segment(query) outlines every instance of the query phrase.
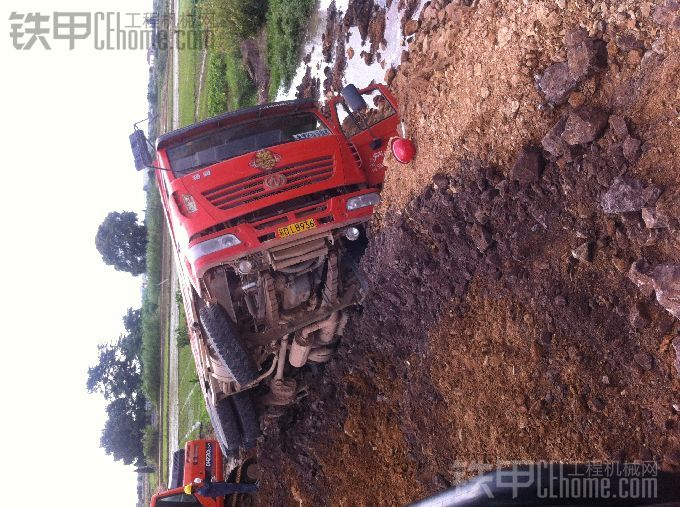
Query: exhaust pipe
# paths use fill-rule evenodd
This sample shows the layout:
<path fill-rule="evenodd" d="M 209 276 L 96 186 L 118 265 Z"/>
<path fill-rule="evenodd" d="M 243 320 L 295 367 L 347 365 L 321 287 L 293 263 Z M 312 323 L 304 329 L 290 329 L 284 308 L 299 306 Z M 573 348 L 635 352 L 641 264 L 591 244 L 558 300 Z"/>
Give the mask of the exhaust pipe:
<path fill-rule="evenodd" d="M 309 334 L 306 335 L 301 333 L 301 334 L 295 336 L 290 348 L 289 361 L 291 365 L 298 368 L 305 365 L 312 347 L 313 340 Z"/>
<path fill-rule="evenodd" d="M 335 312 L 326 319 L 310 325 L 302 329 L 299 334 L 294 339 L 290 349 L 289 358 L 290 364 L 295 367 L 302 367 L 307 362 L 314 340 L 311 335 L 316 331 L 320 331 L 317 342 L 321 345 L 327 345 L 333 341 L 337 330 L 339 327 L 338 322 L 339 312 Z M 343 328 L 346 323 L 346 319 L 341 318 L 340 322 Z"/>

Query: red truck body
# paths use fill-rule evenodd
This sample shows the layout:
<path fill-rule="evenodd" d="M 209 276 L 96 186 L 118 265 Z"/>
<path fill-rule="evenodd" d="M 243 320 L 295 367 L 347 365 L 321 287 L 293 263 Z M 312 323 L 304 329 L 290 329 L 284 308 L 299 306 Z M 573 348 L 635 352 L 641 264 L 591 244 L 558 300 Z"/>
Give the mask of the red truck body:
<path fill-rule="evenodd" d="M 226 113 L 158 137 L 155 173 L 172 242 L 199 381 L 217 437 L 225 455 L 251 449 L 259 436 L 259 417 L 280 415 L 280 409 L 304 396 L 305 388 L 298 375 L 307 363 L 328 362 L 344 332 L 349 308 L 358 302 L 366 286 L 355 263 L 367 242 L 367 225 L 377 204 L 385 173 L 383 158 L 390 139 L 397 135 L 398 118 L 396 100 L 383 85 L 374 85 L 362 90 L 349 86 L 322 111 L 311 99 L 282 102 Z M 130 137 L 137 162 L 149 154 L 140 149 L 139 130 Z"/>
<path fill-rule="evenodd" d="M 224 120 L 212 119 L 160 137 L 157 146 L 159 168 L 156 174 L 164 206 L 180 258 L 195 289 L 200 289 L 198 280 L 210 268 L 243 255 L 274 246 L 286 238 L 277 237 L 277 230 L 282 223 L 295 223 L 301 216 L 318 220 L 328 217 L 334 218 L 316 230 L 337 228 L 372 214 L 372 207 L 350 212 L 346 210 L 347 198 L 378 191 L 384 180 L 383 149 L 376 152 L 369 147 L 374 136 L 387 140 L 396 134 L 398 119 L 396 114 L 373 127 L 348 138 L 343 134 L 334 108 L 330 118 L 323 117 L 311 100 L 294 104 L 283 103 L 270 108 L 270 113 L 286 114 L 292 111 L 313 113 L 328 130 L 328 135 L 276 145 L 268 149 L 277 159 L 276 166 L 265 171 L 252 165 L 257 152 L 247 152 L 178 177 L 173 172 L 167 148 L 181 141 L 211 130 L 248 121 L 262 113 L 255 110 L 235 114 Z M 285 214 L 277 214 L 277 220 L 236 220 L 280 203 L 343 186 L 363 188 L 327 200 L 327 210 L 315 212 L 301 206 Z M 190 252 L 192 246 L 226 234 L 235 234 L 241 244 L 194 259 Z M 267 189 L 267 178 L 273 175 L 284 176 L 285 180 L 270 182 L 281 187 Z M 184 196 L 191 196 L 196 205 L 196 211 L 190 213 L 184 204 Z M 394 104 L 396 112 L 396 104 L 385 88 L 378 87 Z M 229 228 L 230 221 L 239 222 Z M 224 224 L 228 227 L 211 230 Z"/>

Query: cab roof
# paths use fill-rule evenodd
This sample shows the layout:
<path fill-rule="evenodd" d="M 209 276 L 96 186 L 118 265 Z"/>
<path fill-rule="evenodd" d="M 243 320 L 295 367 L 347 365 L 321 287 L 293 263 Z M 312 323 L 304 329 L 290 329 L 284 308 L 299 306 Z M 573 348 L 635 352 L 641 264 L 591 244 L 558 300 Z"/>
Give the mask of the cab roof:
<path fill-rule="evenodd" d="M 199 134 L 246 120 L 272 115 L 277 115 L 294 112 L 314 109 L 316 105 L 314 100 L 310 99 L 299 99 L 287 101 L 263 104 L 249 108 L 241 109 L 224 113 L 164 134 L 158 137 L 156 143 L 156 149 L 160 149 L 191 138 Z"/>

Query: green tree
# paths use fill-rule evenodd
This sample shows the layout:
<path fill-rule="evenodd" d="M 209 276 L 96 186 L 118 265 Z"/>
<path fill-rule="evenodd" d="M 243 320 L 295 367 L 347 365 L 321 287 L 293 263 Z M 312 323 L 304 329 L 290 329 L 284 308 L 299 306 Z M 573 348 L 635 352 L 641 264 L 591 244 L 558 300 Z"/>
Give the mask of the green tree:
<path fill-rule="evenodd" d="M 141 384 L 139 361 L 135 356 L 130 357 L 126 353 L 126 337 L 121 337 L 116 344 L 99 344 L 98 364 L 88 369 L 87 389 L 91 393 L 97 392 L 103 395 L 106 400 L 113 400 L 140 392 Z"/>
<path fill-rule="evenodd" d="M 146 423 L 145 401 L 143 396 L 124 397 L 116 399 L 109 404 L 106 409 L 108 417 L 100 439 L 101 445 L 107 454 L 113 455 L 115 461 L 122 460 L 125 465 L 131 464 L 140 465 L 144 463 L 144 458 L 142 440 Z"/>
<path fill-rule="evenodd" d="M 140 311 L 129 308 L 123 318 L 127 334 L 121 336 L 115 344 L 100 344 L 97 365 L 89 368 L 86 386 L 89 392 L 102 394 L 109 403 L 107 409 L 108 418 L 102 431 L 101 444 L 107 454 L 112 454 L 115 460 L 121 460 L 126 464 L 145 464 L 142 439 L 147 422 L 146 399 L 142 392 L 142 384 L 140 363 L 141 345 L 141 318 Z"/>
<path fill-rule="evenodd" d="M 127 333 L 119 338 L 115 344 L 98 344 L 98 363 L 88 369 L 87 389 L 90 393 L 97 392 L 103 395 L 109 401 L 122 397 L 139 393 L 141 388 L 140 362 L 141 348 L 141 310 L 128 309 L 122 320 Z"/>
<path fill-rule="evenodd" d="M 145 225 L 137 223 L 137 213 L 125 211 L 123 212 L 110 212 L 99 227 L 95 239 L 95 244 L 105 263 L 114 266 L 115 270 L 130 272 L 134 277 L 144 273 L 146 266 L 146 251 L 147 237 Z"/>
<path fill-rule="evenodd" d="M 142 324 L 141 309 L 132 310 L 132 308 L 128 308 L 127 312 L 123 319 L 124 326 L 127 332 L 123 346 L 124 346 L 126 355 L 130 357 L 134 356 L 134 357 L 139 358 L 141 353 L 142 341 Z"/>

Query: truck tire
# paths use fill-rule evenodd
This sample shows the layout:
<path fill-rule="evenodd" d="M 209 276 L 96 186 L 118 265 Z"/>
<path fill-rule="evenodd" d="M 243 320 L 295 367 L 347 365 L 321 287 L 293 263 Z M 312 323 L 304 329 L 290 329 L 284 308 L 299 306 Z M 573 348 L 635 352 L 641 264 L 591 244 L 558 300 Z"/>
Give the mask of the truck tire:
<path fill-rule="evenodd" d="M 185 457 L 185 449 L 179 449 L 181 450 L 176 450 L 173 454 L 172 468 L 169 488 L 172 489 L 177 488 L 183 486 L 183 477 Z"/>
<path fill-rule="evenodd" d="M 249 391 L 242 391 L 233 395 L 232 398 L 236 414 L 241 427 L 242 443 L 244 449 L 249 450 L 256 446 L 257 440 L 261 435 L 259 423 L 259 419 L 255 410 Z"/>
<path fill-rule="evenodd" d="M 358 90 L 354 84 L 348 84 L 341 90 L 341 94 L 345 101 L 345 102 L 352 112 L 358 112 L 363 110 L 367 108 L 367 104 L 365 100 Z"/>
<path fill-rule="evenodd" d="M 238 450 L 241 444 L 241 434 L 235 413 L 228 398 L 220 400 L 215 406 L 207 402 L 207 409 L 216 437 L 219 442 L 223 452 L 226 455 L 232 455 Z"/>
<path fill-rule="evenodd" d="M 218 304 L 199 308 L 199 318 L 209 344 L 220 360 L 230 371 L 234 379 L 239 385 L 243 386 L 255 380 L 259 375 L 252 359 L 238 337 L 235 328 L 223 310 Z"/>

